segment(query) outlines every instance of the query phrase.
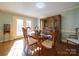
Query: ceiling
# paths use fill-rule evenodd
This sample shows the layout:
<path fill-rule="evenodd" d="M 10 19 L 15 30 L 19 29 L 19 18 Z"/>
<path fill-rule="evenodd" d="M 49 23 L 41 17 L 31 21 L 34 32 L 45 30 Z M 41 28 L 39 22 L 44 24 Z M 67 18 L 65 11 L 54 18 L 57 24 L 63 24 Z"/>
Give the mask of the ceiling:
<path fill-rule="evenodd" d="M 63 12 L 65 10 L 67 10 L 74 7 L 79 6 L 79 2 L 43 2 L 45 3 L 45 7 L 43 8 L 37 8 L 35 4 L 38 2 L 0 2 L 0 8 L 1 10 L 5 10 L 19 13 L 20 14 L 26 15 L 34 17 L 39 17 L 37 18 L 42 17 L 51 16 L 58 13 Z"/>

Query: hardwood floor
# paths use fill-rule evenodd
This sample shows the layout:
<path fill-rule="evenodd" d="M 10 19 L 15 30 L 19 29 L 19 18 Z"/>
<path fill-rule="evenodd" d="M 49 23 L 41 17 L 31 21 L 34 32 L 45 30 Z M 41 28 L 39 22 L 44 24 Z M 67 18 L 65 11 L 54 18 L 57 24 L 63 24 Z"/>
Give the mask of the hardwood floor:
<path fill-rule="evenodd" d="M 11 50 L 11 49 L 15 47 L 12 46 L 16 45 L 14 44 L 20 40 L 23 40 L 21 39 L 16 39 L 18 40 L 14 40 L 5 42 L 0 43 L 0 55 L 3 56 L 7 56 Z M 18 43 L 18 45 L 19 45 L 19 44 Z"/>
<path fill-rule="evenodd" d="M 74 45 L 70 45 L 70 44 L 68 44 L 69 48 L 68 48 L 66 43 L 59 43 L 57 42 L 56 48 L 50 49 L 50 50 L 46 50 L 46 49 L 42 52 L 43 54 L 41 54 L 41 56 L 76 56 L 76 55 L 79 55 L 79 53 L 78 53 L 79 51 L 76 50 Z M 0 54 L 1 56 L 8 56 L 8 55 L 14 45 L 15 42 L 17 41 L 18 42 L 19 40 L 13 40 L 13 41 L 3 42 L 3 43 L 0 43 Z M 23 47 L 21 47 L 22 46 L 21 41 L 19 43 L 17 43 L 17 45 L 15 45 L 17 47 L 17 45 L 19 45 L 19 47 L 23 48 Z M 18 48 L 18 49 L 21 49 L 16 51 L 22 52 L 20 50 L 22 50 L 22 49 Z M 37 56 L 40 55 L 37 53 Z M 23 39 L 20 39 L 20 40 L 23 40 Z M 33 48 L 32 46 L 31 48 Z M 14 53 L 16 52 L 14 51 Z M 16 50 L 17 48 L 16 49 L 14 48 Z M 17 56 L 19 56 L 17 55 Z M 23 41 L 22 42 L 23 42 Z M 20 44 L 20 45 L 19 44 Z M 30 56 L 30 55 L 29 56 Z"/>
<path fill-rule="evenodd" d="M 0 55 L 2 56 L 7 55 L 11 48 L 15 40 L 13 41 L 4 42 L 0 43 Z"/>

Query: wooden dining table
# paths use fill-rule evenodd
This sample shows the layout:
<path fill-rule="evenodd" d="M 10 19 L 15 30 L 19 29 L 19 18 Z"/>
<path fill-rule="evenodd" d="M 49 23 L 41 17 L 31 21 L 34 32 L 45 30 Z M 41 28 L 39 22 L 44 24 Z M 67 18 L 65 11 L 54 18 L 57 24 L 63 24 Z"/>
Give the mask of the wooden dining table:
<path fill-rule="evenodd" d="M 38 40 L 38 42 L 36 46 L 41 48 L 41 51 L 39 51 L 39 55 L 43 54 L 42 53 L 42 47 L 41 43 L 45 40 L 47 40 L 47 38 L 42 37 L 41 33 L 40 35 L 34 34 L 28 36 L 31 37 L 37 40 Z"/>

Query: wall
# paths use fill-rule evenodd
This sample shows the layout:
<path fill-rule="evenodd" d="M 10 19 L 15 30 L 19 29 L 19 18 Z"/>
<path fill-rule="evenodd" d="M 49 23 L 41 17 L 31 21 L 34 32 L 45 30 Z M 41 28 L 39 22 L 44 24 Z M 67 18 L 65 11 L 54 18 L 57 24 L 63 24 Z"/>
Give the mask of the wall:
<path fill-rule="evenodd" d="M 32 20 L 32 25 L 33 29 L 37 24 L 38 26 L 38 20 L 39 19 L 30 17 L 24 16 L 22 16 L 11 14 L 0 12 L 0 42 L 11 40 L 15 40 L 14 39 L 22 37 L 23 36 L 17 36 L 16 34 L 16 30 L 17 22 L 16 22 L 18 18 L 18 17 L 22 17 L 23 18 L 23 22 L 24 22 L 23 26 L 26 26 L 25 21 L 26 20 L 30 20 L 28 19 Z M 9 40 L 9 35 L 7 34 L 5 35 L 5 39 L 4 41 L 3 28 L 3 24 L 10 24 L 11 26 L 11 30 L 10 28 L 11 32 L 10 34 L 10 38 Z"/>
<path fill-rule="evenodd" d="M 3 30 L 3 24 L 11 24 L 11 32 L 10 37 L 13 38 L 12 35 L 12 15 L 1 13 L 0 14 L 0 41 L 1 41 L 5 40 L 6 41 L 9 40 L 9 36 L 10 35 L 6 34 L 5 37 L 4 39 Z M 5 39 L 6 37 L 6 40 Z"/>
<path fill-rule="evenodd" d="M 31 20 L 32 24 L 31 27 L 32 25 L 32 29 L 34 29 L 37 24 L 38 26 L 38 19 L 36 18 L 26 17 L 26 21 L 29 20 Z"/>
<path fill-rule="evenodd" d="M 62 16 L 62 23 L 61 27 L 62 25 L 62 31 L 61 29 L 62 33 L 62 38 L 64 38 L 70 36 L 68 35 L 75 34 L 75 28 L 79 27 L 79 8 L 75 8 L 77 9 L 73 9 L 69 11 L 67 11 L 61 14 Z"/>

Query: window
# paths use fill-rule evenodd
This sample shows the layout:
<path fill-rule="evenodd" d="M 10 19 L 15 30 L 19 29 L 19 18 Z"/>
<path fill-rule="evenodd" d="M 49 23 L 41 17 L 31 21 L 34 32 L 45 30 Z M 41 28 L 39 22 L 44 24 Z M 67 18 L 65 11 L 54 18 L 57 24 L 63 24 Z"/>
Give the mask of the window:
<path fill-rule="evenodd" d="M 27 34 L 30 34 L 31 30 L 31 20 L 26 20 L 26 27 L 28 27 Z"/>
<path fill-rule="evenodd" d="M 23 21 L 22 19 L 18 19 L 17 22 L 17 36 L 24 34 L 22 33 Z"/>
<path fill-rule="evenodd" d="M 27 20 L 26 23 L 26 27 L 31 27 L 31 20 Z"/>

